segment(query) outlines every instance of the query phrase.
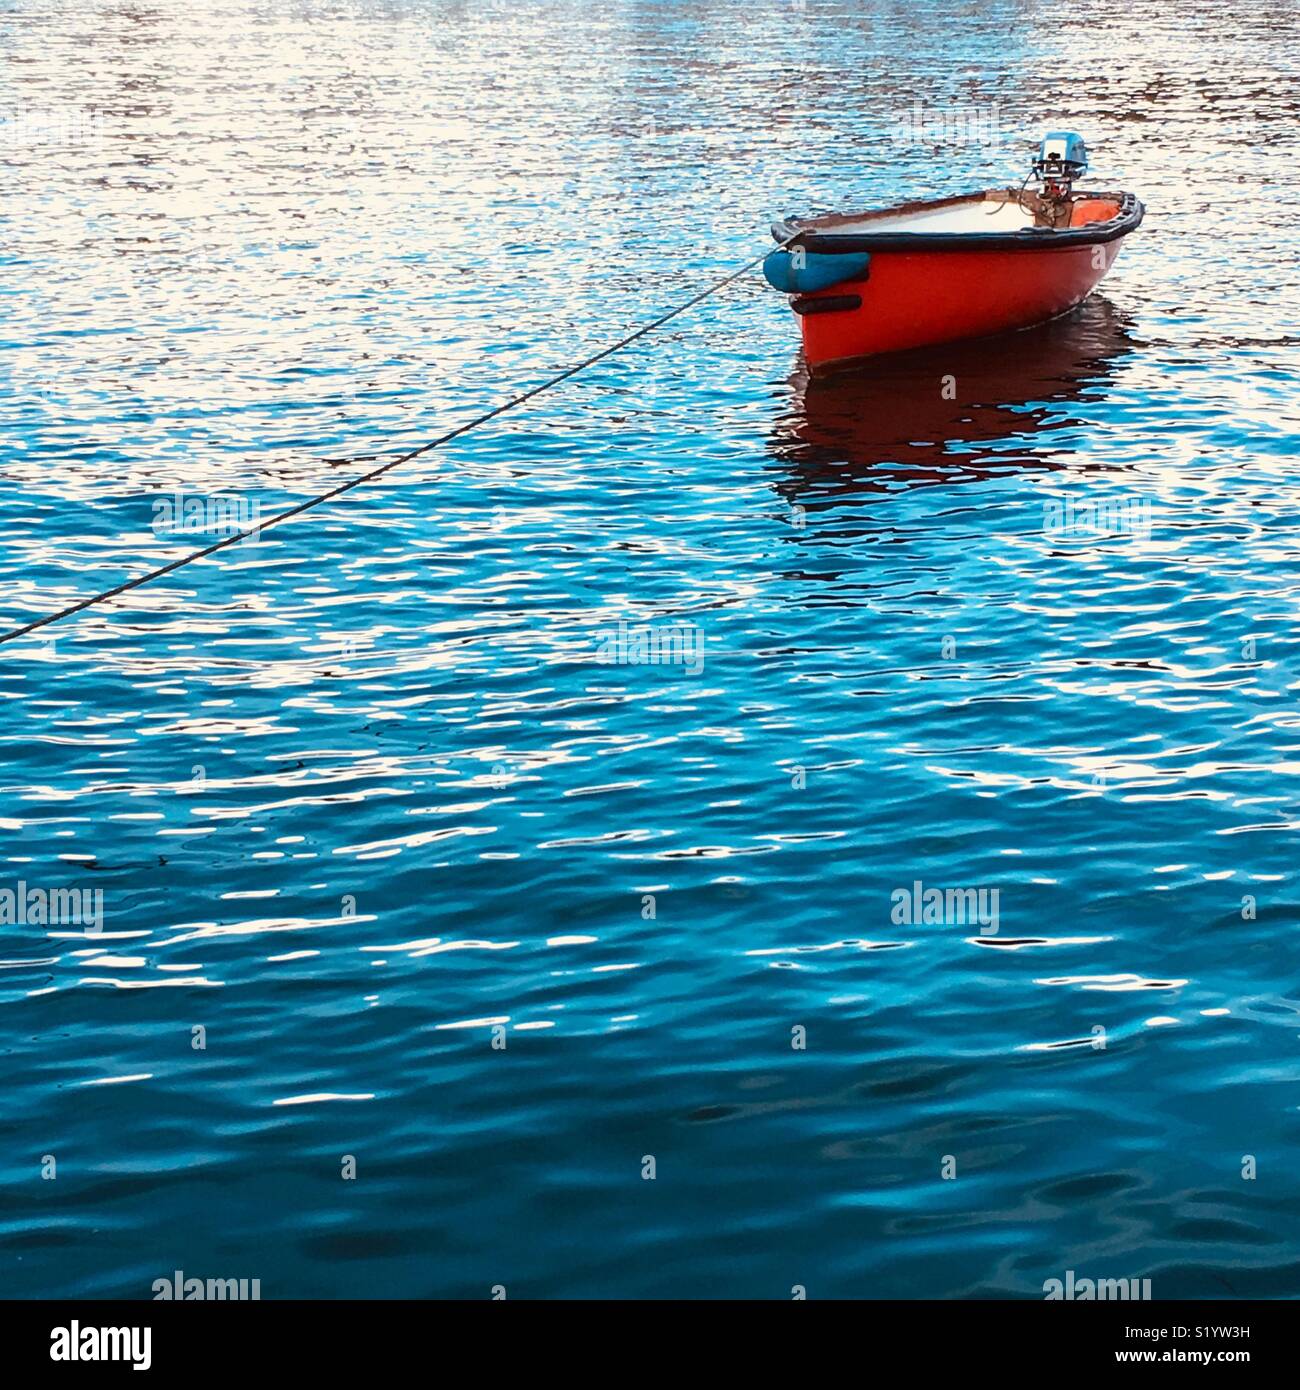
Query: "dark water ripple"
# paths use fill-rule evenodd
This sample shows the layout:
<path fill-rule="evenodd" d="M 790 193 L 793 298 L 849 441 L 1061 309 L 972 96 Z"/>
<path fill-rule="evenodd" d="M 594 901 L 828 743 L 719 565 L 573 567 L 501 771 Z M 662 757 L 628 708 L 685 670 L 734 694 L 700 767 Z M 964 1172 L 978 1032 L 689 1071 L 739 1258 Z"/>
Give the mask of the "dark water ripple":
<path fill-rule="evenodd" d="M 648 318 L 755 251 L 768 213 L 959 190 L 1013 177 L 1034 134 L 1061 124 L 1089 135 L 1098 183 L 1137 190 L 1150 212 L 1098 297 L 1044 330 L 808 384 L 785 307 L 754 278 L 573 383 L 305 520 L 0 652 L 0 887 L 102 889 L 103 933 L 35 922 L 0 927 L 0 1289 L 9 1294 L 145 1296 L 162 1275 L 261 1277 L 265 1296 L 534 1295 L 1039 1295 L 1048 1277 L 1151 1277 L 1157 1297 L 1297 1294 L 1295 852 L 1300 813 L 1296 335 L 1292 207 L 1298 101 L 1278 65 L 1297 43 L 1294 6 L 921 4 L 868 14 L 844 3 L 436 3 L 16 5 L 0 17 L 8 77 L 0 249 L 0 618 L 7 627 L 189 548 L 151 527 L 160 496 L 232 494 L 273 510 L 442 431 Z M 597 645 L 620 624 L 694 623 L 704 635 L 703 668 L 601 665 Z M 996 107 L 1005 139 L 942 151 L 890 139 L 911 105 Z M 891 894 L 916 882 L 999 891 L 999 927 L 893 920 Z M 1061 538 L 1044 525 L 1046 505 L 1081 498 L 1147 505 L 1150 534 Z M 43 112 L 83 123 L 57 140 L 13 133 Z"/>

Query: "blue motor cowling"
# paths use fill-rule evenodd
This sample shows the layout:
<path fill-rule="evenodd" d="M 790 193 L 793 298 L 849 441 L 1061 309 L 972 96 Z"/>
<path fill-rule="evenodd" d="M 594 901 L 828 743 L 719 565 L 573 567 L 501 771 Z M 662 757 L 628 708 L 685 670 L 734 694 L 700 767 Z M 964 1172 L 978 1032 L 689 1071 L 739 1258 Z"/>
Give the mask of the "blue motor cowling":
<path fill-rule="evenodd" d="M 1073 180 L 1083 175 L 1088 167 L 1088 157 L 1085 144 L 1081 136 L 1072 132 L 1050 132 L 1041 141 L 1038 154 L 1032 165 L 1033 174 L 1041 181 L 1048 196 L 1068 195 Z"/>

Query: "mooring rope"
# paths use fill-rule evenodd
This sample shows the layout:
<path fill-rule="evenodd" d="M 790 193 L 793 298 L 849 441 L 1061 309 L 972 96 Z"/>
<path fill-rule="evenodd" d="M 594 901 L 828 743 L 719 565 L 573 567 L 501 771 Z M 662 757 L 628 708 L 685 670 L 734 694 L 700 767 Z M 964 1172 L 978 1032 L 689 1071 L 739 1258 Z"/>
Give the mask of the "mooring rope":
<path fill-rule="evenodd" d="M 662 315 L 551 378 L 405 454 L 247 528 L 224 537 L 206 547 L 14 629 L 0 633 L 0 644 L 8 642 L 82 611 L 101 604 L 234 545 L 380 477 L 386 473 L 456 439 L 483 424 L 523 404 L 632 344 L 727 286 L 758 265 L 770 252 L 766 251 Z M 797 231 L 776 244 L 776 250 L 786 246 L 801 234 Z"/>

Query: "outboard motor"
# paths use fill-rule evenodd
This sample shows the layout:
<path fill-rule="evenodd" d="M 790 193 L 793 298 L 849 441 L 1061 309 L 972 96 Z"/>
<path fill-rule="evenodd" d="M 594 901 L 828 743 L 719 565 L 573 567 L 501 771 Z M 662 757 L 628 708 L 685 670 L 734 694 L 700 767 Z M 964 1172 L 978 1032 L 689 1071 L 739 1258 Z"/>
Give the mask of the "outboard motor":
<path fill-rule="evenodd" d="M 1040 145 L 1037 158 L 1032 163 L 1032 173 L 1040 182 L 1043 197 L 1054 202 L 1064 202 L 1070 198 L 1073 181 L 1085 173 L 1088 166 L 1088 156 L 1082 136 L 1071 132 L 1051 132 L 1045 136 Z"/>

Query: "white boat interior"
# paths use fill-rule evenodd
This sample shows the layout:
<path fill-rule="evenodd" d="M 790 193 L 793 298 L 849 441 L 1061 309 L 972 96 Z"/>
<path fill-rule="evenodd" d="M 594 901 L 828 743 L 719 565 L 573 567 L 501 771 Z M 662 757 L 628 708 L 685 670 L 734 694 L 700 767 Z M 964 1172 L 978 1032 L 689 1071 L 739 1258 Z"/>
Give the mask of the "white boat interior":
<path fill-rule="evenodd" d="M 1012 232 L 1032 227 L 1035 221 L 1034 211 L 1014 201 L 979 200 L 956 203 L 945 206 L 896 211 L 861 218 L 862 229 L 874 232 L 944 232 L 965 233 L 981 231 Z M 854 230 L 854 223 L 843 226 L 844 231 Z"/>
<path fill-rule="evenodd" d="M 833 231 L 845 233 L 928 233 L 1015 232 L 1035 226 L 1035 210 L 1015 199 L 997 195 L 987 195 L 982 197 L 948 200 L 938 203 L 915 205 L 872 213 L 848 214 L 835 218 Z"/>

